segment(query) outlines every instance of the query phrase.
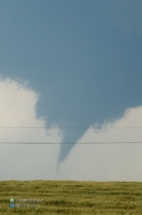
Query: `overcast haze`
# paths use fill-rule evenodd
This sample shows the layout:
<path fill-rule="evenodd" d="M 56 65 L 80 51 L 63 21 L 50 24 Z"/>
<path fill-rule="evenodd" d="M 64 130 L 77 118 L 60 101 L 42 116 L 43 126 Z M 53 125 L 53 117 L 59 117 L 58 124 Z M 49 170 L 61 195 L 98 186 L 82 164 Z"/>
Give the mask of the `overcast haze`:
<path fill-rule="evenodd" d="M 141 12 L 142 2 L 137 0 L 121 0 L 117 1 L 111 0 L 103 1 L 85 0 L 59 1 L 55 0 L 49 1 L 42 0 L 8 1 L 1 0 L 0 5 L 0 72 L 1 76 L 0 87 L 1 108 L 0 106 L 0 126 L 34 126 L 43 127 L 43 129 L 0 129 L 1 141 L 38 142 L 55 142 L 59 144 L 17 145 L 7 145 L 1 144 L 1 179 L 44 179 L 101 180 L 141 180 L 140 166 L 141 160 L 140 152 L 141 144 L 135 144 L 79 145 L 78 142 L 109 141 L 113 142 L 124 141 L 141 141 L 141 129 L 109 129 L 109 126 L 127 127 L 142 126 L 142 98 L 141 94 L 142 66 L 142 16 Z M 59 127 L 79 127 L 75 129 L 65 129 Z M 93 125 L 99 125 L 101 129 L 95 130 Z M 61 144 L 65 142 L 74 142 L 74 144 Z M 87 129 L 78 129 L 83 126 Z M 102 129 L 105 124 L 106 130 Z M 47 126 L 52 127 L 48 130 Z"/>

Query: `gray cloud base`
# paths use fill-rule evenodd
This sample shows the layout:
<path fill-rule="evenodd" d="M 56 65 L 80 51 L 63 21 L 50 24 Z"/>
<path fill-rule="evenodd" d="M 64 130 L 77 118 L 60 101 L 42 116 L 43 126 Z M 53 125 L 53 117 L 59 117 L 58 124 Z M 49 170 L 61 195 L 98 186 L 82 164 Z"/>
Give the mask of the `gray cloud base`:
<path fill-rule="evenodd" d="M 142 66 L 141 55 L 141 37 L 142 31 L 140 23 L 142 18 L 141 12 L 142 2 L 134 1 L 128 1 L 108 1 L 108 3 L 100 1 L 79 2 L 73 1 L 69 3 L 63 2 L 62 4 L 42 1 L 36 3 L 33 1 L 25 1 L 21 4 L 16 1 L 12 3 L 1 2 L 1 20 L 3 20 L 0 39 L 2 43 L 0 54 L 1 54 L 1 73 L 2 77 L 11 77 L 17 80 L 27 80 L 29 84 L 36 92 L 40 93 L 40 99 L 36 106 L 37 116 L 45 118 L 48 126 L 55 124 L 59 126 L 89 126 L 97 122 L 101 124 L 106 120 L 112 120 L 121 117 L 123 113 L 127 108 L 142 105 L 141 94 L 142 89 L 141 80 L 141 70 Z M 70 141 L 77 142 L 85 132 L 84 130 L 65 130 L 63 141 L 66 142 Z M 60 164 L 69 154 L 74 145 L 61 145 L 58 161 L 58 168 Z"/>

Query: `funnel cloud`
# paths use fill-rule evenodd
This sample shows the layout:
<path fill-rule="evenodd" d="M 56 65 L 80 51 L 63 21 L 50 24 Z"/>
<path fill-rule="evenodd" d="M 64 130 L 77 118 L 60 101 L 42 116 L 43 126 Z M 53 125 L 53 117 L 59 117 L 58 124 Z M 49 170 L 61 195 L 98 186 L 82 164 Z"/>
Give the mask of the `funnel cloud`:
<path fill-rule="evenodd" d="M 58 1 L 28 1 L 20 2 L 16 0 L 7 4 L 4 0 L 0 4 L 0 12 L 3 22 L 1 26 L 1 32 L 0 39 L 2 43 L 0 54 L 1 54 L 1 76 L 11 78 L 18 81 L 23 80 L 27 81 L 30 87 L 40 94 L 40 98 L 36 106 L 36 113 L 38 118 L 45 118 L 47 126 L 56 125 L 60 127 L 75 127 L 62 129 L 63 133 L 63 142 L 72 142 L 75 144 L 61 144 L 58 159 L 57 170 L 59 170 L 61 163 L 65 161 L 74 146 L 87 130 L 92 125 L 96 124 L 100 125 L 105 122 L 120 118 L 126 109 L 142 105 L 142 86 L 141 82 L 142 78 L 142 50 L 142 39 L 141 41 L 142 29 L 141 25 L 142 19 L 142 15 L 141 11 L 142 5 L 142 1 L 125 0 L 115 1 L 111 0 L 107 1 L 88 1 L 82 0 L 77 1 L 73 0 L 69 2 L 63 0 L 60 4 Z M 87 127 L 84 129 L 79 127 Z"/>

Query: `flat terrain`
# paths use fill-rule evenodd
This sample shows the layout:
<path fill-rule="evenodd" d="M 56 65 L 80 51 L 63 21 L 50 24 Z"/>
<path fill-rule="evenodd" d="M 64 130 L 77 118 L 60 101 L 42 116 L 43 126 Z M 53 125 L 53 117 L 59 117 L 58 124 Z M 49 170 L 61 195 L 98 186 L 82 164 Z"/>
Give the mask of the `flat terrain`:
<path fill-rule="evenodd" d="M 142 214 L 142 183 L 138 182 L 87 182 L 65 181 L 44 181 L 0 181 L 0 214 L 5 215 L 14 215 L 16 214 L 20 215 L 24 214 L 29 215 L 36 215 L 43 214 L 47 215 L 49 214 L 53 215 L 57 214 L 88 215 L 117 215 L 127 215 Z M 9 198 L 15 198 L 15 207 L 11 208 Z"/>

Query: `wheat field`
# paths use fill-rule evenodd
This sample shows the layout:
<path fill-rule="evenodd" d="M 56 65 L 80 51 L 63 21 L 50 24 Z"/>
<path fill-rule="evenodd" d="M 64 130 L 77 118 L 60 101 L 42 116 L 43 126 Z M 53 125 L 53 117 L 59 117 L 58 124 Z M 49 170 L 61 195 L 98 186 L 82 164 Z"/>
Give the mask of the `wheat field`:
<path fill-rule="evenodd" d="M 45 214 L 55 215 L 59 214 L 66 215 L 64 214 L 81 215 L 127 215 L 142 214 L 142 183 L 138 182 L 90 182 L 68 181 L 41 181 L 43 180 L 35 181 L 0 181 L 0 214 L 5 215 L 20 215 L 24 214 L 29 215 L 41 215 Z M 14 198 L 14 207 L 10 208 L 10 199 Z"/>

